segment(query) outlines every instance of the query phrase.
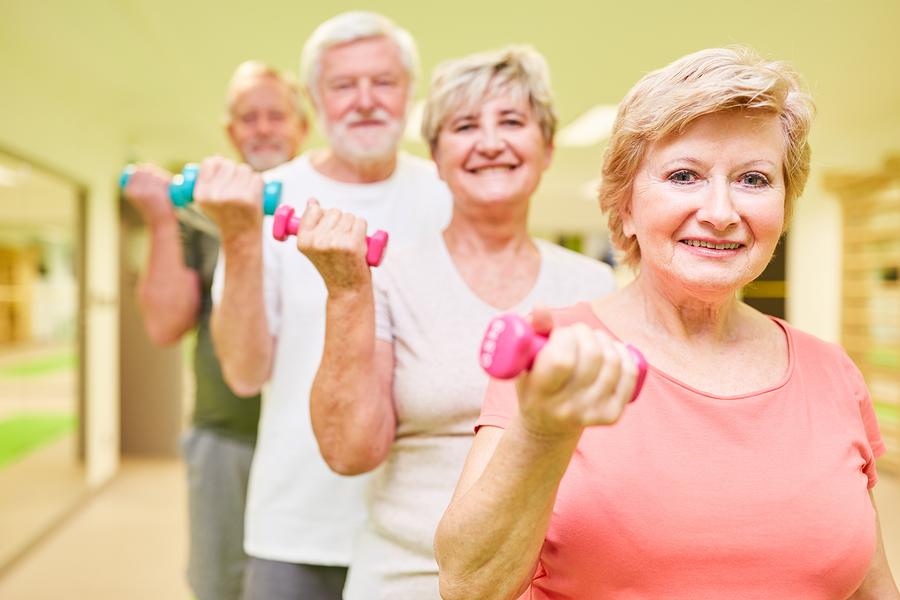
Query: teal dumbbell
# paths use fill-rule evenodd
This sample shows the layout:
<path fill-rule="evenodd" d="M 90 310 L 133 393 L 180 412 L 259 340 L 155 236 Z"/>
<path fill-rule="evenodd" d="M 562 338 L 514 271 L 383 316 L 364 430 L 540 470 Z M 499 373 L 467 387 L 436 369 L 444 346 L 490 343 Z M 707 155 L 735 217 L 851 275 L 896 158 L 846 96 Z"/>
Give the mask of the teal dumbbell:
<path fill-rule="evenodd" d="M 169 188 L 170 199 L 175 207 L 184 207 L 193 201 L 193 192 L 200 165 L 195 163 L 188 163 L 183 169 L 181 174 L 174 176 Z M 267 182 L 263 191 L 263 209 L 265 215 L 273 215 L 280 203 L 282 186 L 281 182 Z M 120 189 L 124 190 L 130 177 L 136 170 L 136 165 L 129 165 L 124 169 L 120 179 Z"/>

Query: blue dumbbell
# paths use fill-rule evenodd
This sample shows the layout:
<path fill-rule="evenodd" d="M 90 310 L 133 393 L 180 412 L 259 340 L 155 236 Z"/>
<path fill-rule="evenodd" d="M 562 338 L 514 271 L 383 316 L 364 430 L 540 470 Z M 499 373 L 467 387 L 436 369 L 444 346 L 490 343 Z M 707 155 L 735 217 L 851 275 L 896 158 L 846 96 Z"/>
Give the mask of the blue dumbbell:
<path fill-rule="evenodd" d="M 183 207 L 193 201 L 193 192 L 200 165 L 195 163 L 188 163 L 183 169 L 182 174 L 174 176 L 169 188 L 170 199 L 175 207 Z M 267 182 L 263 191 L 263 209 L 265 215 L 273 215 L 280 203 L 282 186 L 281 182 Z M 124 190 L 129 178 L 136 170 L 136 165 L 129 165 L 124 169 L 120 179 L 120 189 Z"/>

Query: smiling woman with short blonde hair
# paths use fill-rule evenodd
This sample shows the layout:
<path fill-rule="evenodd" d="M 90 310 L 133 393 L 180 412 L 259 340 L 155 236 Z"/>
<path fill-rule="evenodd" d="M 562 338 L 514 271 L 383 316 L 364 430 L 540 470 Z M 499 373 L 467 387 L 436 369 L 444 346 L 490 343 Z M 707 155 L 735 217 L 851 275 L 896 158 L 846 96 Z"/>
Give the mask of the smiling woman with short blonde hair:
<path fill-rule="evenodd" d="M 808 174 L 810 103 L 792 70 L 743 50 L 711 49 L 690 55 L 642 78 L 621 106 L 604 160 L 601 199 L 613 215 L 613 241 L 640 270 L 634 282 L 608 296 L 554 311 L 535 307 L 533 329 L 550 337 L 519 381 L 490 381 L 475 439 L 453 499 L 434 537 L 443 599 L 685 599 L 784 598 L 814 600 L 900 597 L 886 561 L 871 489 L 877 481 L 875 458 L 886 451 L 862 376 L 843 350 L 754 310 L 736 298 L 736 292 L 765 270 Z M 640 393 L 633 404 L 638 369 L 623 346 L 625 341 L 640 349 L 650 365 Z"/>
<path fill-rule="evenodd" d="M 439 174 L 454 195 L 453 214 L 446 231 L 392 252 L 372 275 L 364 262 L 365 223 L 347 214 L 308 207 L 297 245 L 318 268 L 329 290 L 325 351 L 311 394 L 311 418 L 323 457 L 332 469 L 347 476 L 375 470 L 368 499 L 368 521 L 351 564 L 345 599 L 439 600 L 438 571 L 433 552 L 434 529 L 449 502 L 469 449 L 487 380 L 475 353 L 489 322 L 500 310 L 527 312 L 539 299 L 555 307 L 605 294 L 615 289 L 609 266 L 527 235 L 528 205 L 552 156 L 552 138 L 555 122 L 545 60 L 534 50 L 514 47 L 448 62 L 439 68 L 427 103 L 425 129 Z"/>

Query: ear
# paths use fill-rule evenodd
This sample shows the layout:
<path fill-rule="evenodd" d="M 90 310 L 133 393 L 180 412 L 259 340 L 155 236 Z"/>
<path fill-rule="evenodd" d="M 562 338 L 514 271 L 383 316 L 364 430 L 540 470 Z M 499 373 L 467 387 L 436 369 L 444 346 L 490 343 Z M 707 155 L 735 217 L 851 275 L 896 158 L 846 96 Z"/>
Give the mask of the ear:
<path fill-rule="evenodd" d="M 238 149 L 238 144 L 235 137 L 234 124 L 233 120 L 231 120 L 226 127 L 226 132 L 230 140 L 233 147 L 240 152 L 239 147 Z"/>
<path fill-rule="evenodd" d="M 543 169 L 544 170 L 548 169 L 551 163 L 553 155 L 554 155 L 555 147 L 552 141 L 545 147 L 545 156 L 544 160 Z"/>
<path fill-rule="evenodd" d="M 432 159 L 436 166 L 438 174 L 441 180 L 447 181 L 442 168 L 442 164 L 440 160 L 440 155 L 438 151 L 437 147 L 433 148 L 429 148 L 429 152 Z"/>
<path fill-rule="evenodd" d="M 307 119 L 304 119 L 298 122 L 299 144 L 297 145 L 302 145 L 304 142 L 308 134 L 309 128 Z"/>
<path fill-rule="evenodd" d="M 622 227 L 623 233 L 627 238 L 635 237 L 636 233 L 634 226 L 634 219 L 631 208 L 632 208 L 632 197 L 630 193 L 629 196 L 621 212 Z"/>
<path fill-rule="evenodd" d="M 308 105 L 312 107 L 313 111 L 318 119 L 320 115 L 320 110 L 318 104 L 315 100 L 308 86 L 304 86 L 303 89 L 304 94 L 308 102 Z"/>

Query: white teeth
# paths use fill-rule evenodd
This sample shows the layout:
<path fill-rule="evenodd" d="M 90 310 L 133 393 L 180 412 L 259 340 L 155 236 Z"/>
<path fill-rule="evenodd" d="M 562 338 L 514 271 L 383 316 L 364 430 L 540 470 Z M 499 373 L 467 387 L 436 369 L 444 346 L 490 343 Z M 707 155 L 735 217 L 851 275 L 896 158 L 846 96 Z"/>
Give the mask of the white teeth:
<path fill-rule="evenodd" d="M 511 170 L 515 167 L 511 166 L 498 166 L 496 167 L 491 167 L 479 169 L 474 170 L 476 174 L 503 172 Z"/>
<path fill-rule="evenodd" d="M 696 247 L 704 247 L 718 249 L 718 250 L 725 249 L 736 249 L 741 245 L 736 243 L 720 244 L 715 244 L 700 240 L 683 240 L 683 243 Z"/>

